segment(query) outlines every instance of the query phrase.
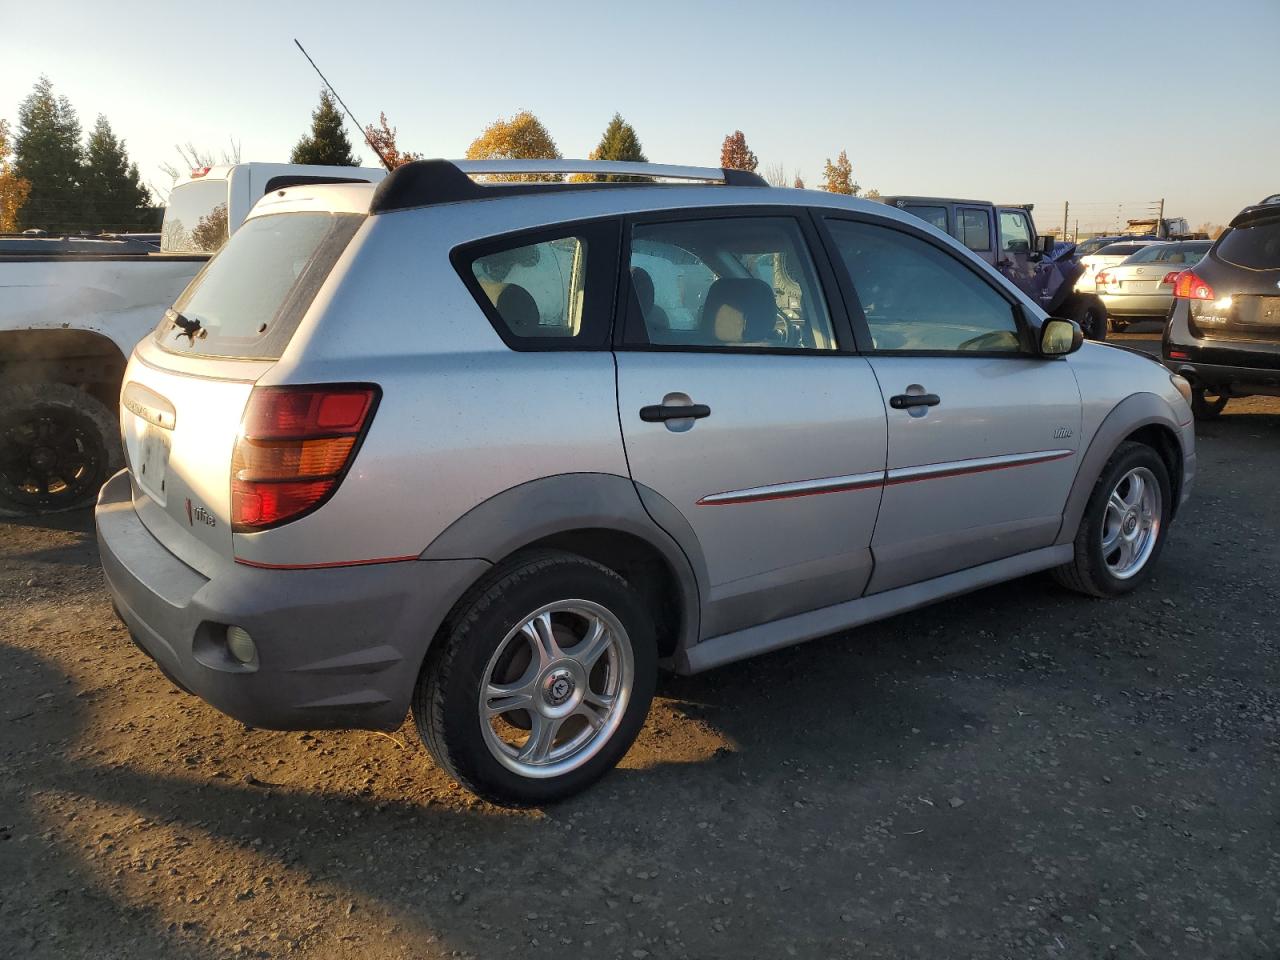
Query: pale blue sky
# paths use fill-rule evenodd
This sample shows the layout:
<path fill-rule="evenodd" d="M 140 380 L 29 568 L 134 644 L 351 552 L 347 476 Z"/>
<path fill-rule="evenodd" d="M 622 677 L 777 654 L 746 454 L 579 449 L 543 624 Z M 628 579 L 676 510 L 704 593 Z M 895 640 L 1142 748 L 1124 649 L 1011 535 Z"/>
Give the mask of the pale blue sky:
<path fill-rule="evenodd" d="M 0 0 L 0 116 L 16 121 L 18 104 L 42 72 L 72 101 L 86 127 L 105 112 L 151 183 L 168 186 L 157 165 L 177 158 L 172 144 L 189 141 L 217 149 L 235 136 L 246 160 L 282 160 L 306 128 L 321 85 L 290 40 L 300 38 L 363 123 L 386 111 L 406 147 L 432 156 L 460 156 L 474 136 L 492 119 L 528 107 L 545 122 L 565 156 L 586 156 L 615 110 L 635 125 L 651 161 L 715 165 L 724 134 L 740 127 L 763 164 L 780 161 L 816 186 L 825 158 L 847 148 L 859 183 L 889 193 L 927 193 L 1035 203 L 1044 226 L 1060 221 L 1063 199 L 1075 202 L 1082 225 L 1114 219 L 1118 203 L 1166 198 L 1166 214 L 1222 223 L 1245 205 L 1280 190 L 1280 110 L 1275 106 L 1280 0 L 1134 3 L 754 2 L 531 3 L 343 2 L 182 3 Z"/>

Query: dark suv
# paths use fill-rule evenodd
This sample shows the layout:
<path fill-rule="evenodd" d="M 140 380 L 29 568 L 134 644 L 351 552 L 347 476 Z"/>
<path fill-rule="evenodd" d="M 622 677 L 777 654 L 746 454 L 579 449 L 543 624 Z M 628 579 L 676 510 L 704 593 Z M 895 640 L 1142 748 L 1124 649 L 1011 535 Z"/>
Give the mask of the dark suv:
<path fill-rule="evenodd" d="M 1193 383 L 1194 410 L 1199 418 L 1217 416 L 1231 398 L 1258 394 L 1280 396 L 1280 194 L 1241 211 L 1194 269 L 1180 273 L 1175 284 L 1175 301 L 1163 336 L 1162 355 L 1167 366 Z"/>

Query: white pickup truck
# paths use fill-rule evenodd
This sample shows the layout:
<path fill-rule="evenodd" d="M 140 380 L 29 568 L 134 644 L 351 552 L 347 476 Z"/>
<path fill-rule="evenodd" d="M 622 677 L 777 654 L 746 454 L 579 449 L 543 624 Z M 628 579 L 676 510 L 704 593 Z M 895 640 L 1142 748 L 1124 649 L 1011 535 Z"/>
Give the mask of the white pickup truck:
<path fill-rule="evenodd" d="M 157 326 L 166 310 L 264 194 L 290 186 L 355 181 L 376 182 L 386 175 L 383 169 L 260 163 L 246 163 L 198 169 L 172 189 L 163 220 L 160 248 L 130 239 L 52 237 L 33 235 L 0 237 L 0 516 L 31 515 L 91 504 L 104 480 L 119 468 L 121 455 L 116 414 L 121 377 L 134 345 Z"/>

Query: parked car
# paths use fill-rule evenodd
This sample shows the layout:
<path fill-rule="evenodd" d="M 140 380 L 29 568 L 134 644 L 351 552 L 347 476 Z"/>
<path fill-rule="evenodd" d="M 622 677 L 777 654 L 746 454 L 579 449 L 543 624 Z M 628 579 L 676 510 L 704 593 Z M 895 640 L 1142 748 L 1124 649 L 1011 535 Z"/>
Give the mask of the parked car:
<path fill-rule="evenodd" d="M 1106 306 L 1112 330 L 1124 331 L 1132 321 L 1147 319 L 1166 319 L 1173 304 L 1174 281 L 1177 275 L 1200 261 L 1213 243 L 1207 240 L 1153 244 L 1140 249 L 1117 265 L 1105 268 L 1095 275 L 1096 290 Z"/>
<path fill-rule="evenodd" d="M 836 194 L 777 189 L 742 171 L 583 161 L 416 161 L 380 183 L 288 189 L 268 196 L 132 354 L 120 401 L 128 466 L 103 488 L 95 514 L 101 557 L 113 602 L 137 643 L 181 686 L 251 726 L 396 728 L 410 707 L 424 742 L 446 771 L 480 794 L 508 802 L 548 802 L 581 789 L 619 761 L 644 723 L 660 665 L 687 674 L 817 637 L 1023 574 L 1052 569 L 1067 587 L 1098 597 L 1127 593 L 1150 576 L 1196 466 L 1188 385 L 1149 357 L 1083 342 L 1078 324 L 1047 315 L 997 270 L 949 236 L 892 207 Z M 478 184 L 470 177 L 552 173 L 678 178 L 691 183 Z"/>
<path fill-rule="evenodd" d="M 1096 293 L 1096 276 L 1101 270 L 1117 265 L 1146 246 L 1165 242 L 1145 239 L 1143 240 L 1125 240 L 1103 246 L 1094 253 L 1081 257 L 1080 261 L 1083 271 L 1075 283 L 1075 290 L 1079 293 L 1085 292 Z"/>
<path fill-rule="evenodd" d="M 1280 395 L 1280 203 L 1266 202 L 1241 210 L 1195 268 L 1180 273 L 1175 282 L 1175 303 L 1163 336 L 1162 355 L 1167 366 L 1192 382 L 1195 414 L 1202 418 L 1216 417 L 1231 398 L 1252 395 Z"/>
<path fill-rule="evenodd" d="M 1079 242 L 1076 247 L 1076 255 L 1082 258 L 1098 252 L 1101 248 L 1117 242 L 1128 242 L 1134 240 L 1134 237 L 1127 235 L 1113 235 L 1111 236 L 1093 237 Z M 1156 239 L 1153 237 L 1143 237 L 1137 239 Z"/>
<path fill-rule="evenodd" d="M 1038 235 L 1032 217 L 1032 206 L 1015 204 L 996 206 L 990 202 L 918 196 L 888 196 L 879 198 L 881 202 L 912 214 L 957 239 L 977 256 L 998 269 L 1042 309 L 1054 315 L 1071 319 L 1079 324 L 1090 339 L 1105 340 L 1107 328 L 1105 308 L 1091 285 L 1082 288 L 1075 282 L 1083 270 L 1073 245 L 1058 242 L 1054 237 Z"/>
<path fill-rule="evenodd" d="M 198 169 L 171 190 L 157 250 L 150 234 L 92 238 L 44 235 L 39 231 L 0 238 L 0 453 L 0 516 L 28 515 L 91 506 L 101 485 L 121 464 L 119 429 L 115 414 L 124 367 L 135 343 L 154 327 L 156 316 L 172 303 L 264 193 L 291 185 L 321 182 L 376 181 L 386 174 L 380 169 L 252 163 Z"/>

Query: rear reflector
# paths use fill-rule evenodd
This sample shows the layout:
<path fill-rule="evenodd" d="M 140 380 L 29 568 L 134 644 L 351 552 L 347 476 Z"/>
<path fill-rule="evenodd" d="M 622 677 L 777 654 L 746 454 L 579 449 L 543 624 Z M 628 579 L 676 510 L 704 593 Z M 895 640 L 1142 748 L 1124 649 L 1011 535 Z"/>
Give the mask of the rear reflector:
<path fill-rule="evenodd" d="M 1175 297 L 1202 300 L 1212 300 L 1216 298 L 1212 286 L 1202 280 L 1191 270 L 1180 272 L 1175 279 Z"/>
<path fill-rule="evenodd" d="M 233 455 L 232 468 L 232 530 L 240 533 L 267 529 L 299 518 L 320 506 L 336 490 L 351 463 L 372 418 L 379 396 L 378 388 L 371 385 L 304 386 L 255 388 L 251 393 Z"/>
<path fill-rule="evenodd" d="M 1169 350 L 1169 357 L 1172 359 L 1188 360 L 1190 359 L 1189 355 L 1185 351 L 1173 350 Z"/>
<path fill-rule="evenodd" d="M 1180 274 L 1180 271 L 1170 271 L 1163 276 L 1161 283 L 1164 285 L 1175 285 L 1177 278 Z"/>

